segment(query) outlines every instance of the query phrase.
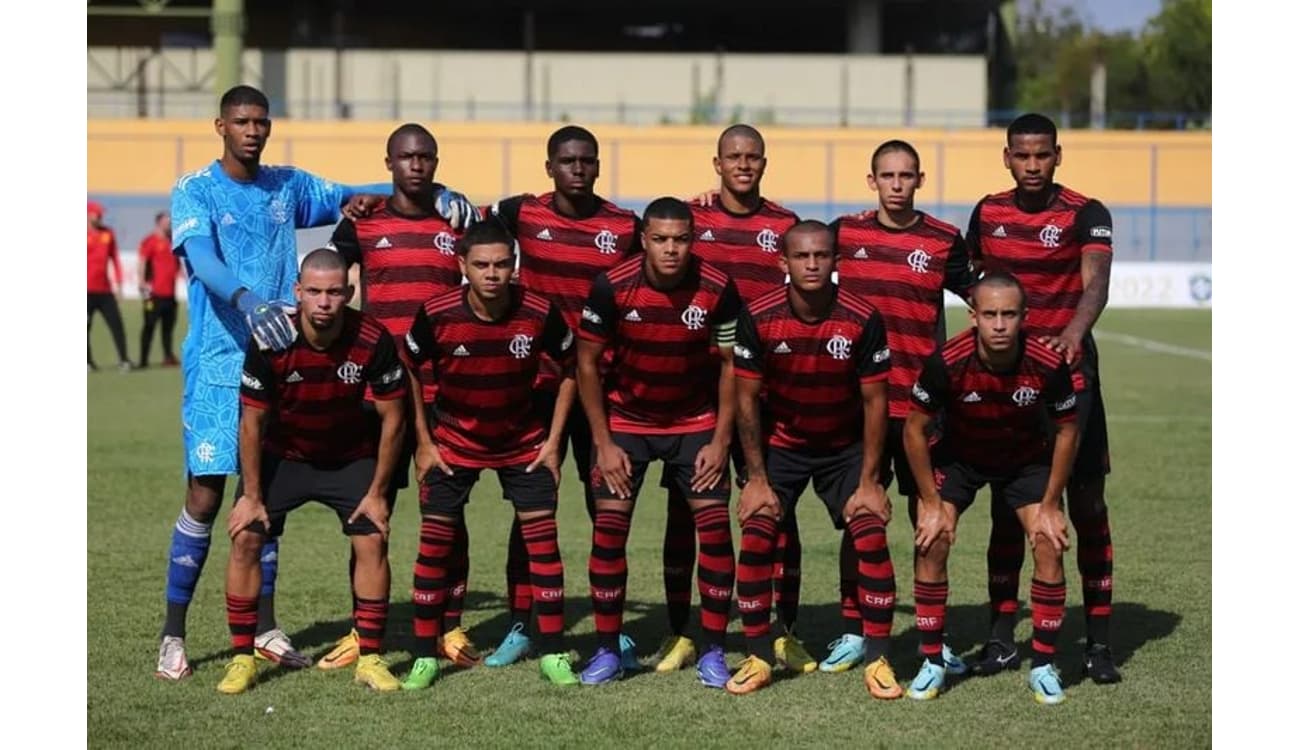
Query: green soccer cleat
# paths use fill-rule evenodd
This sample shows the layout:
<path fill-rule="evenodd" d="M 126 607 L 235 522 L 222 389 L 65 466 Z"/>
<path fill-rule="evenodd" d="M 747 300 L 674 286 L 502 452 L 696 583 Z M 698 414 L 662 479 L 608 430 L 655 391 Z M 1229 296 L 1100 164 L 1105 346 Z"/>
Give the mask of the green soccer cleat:
<path fill-rule="evenodd" d="M 406 679 L 401 686 L 403 690 L 417 690 L 429 688 L 438 676 L 441 670 L 436 657 L 421 657 L 416 659 Z"/>
<path fill-rule="evenodd" d="M 567 653 L 545 654 L 540 660 L 540 672 L 542 677 L 553 684 L 563 686 L 576 685 L 580 684 L 580 680 L 573 670 L 573 666 Z"/>

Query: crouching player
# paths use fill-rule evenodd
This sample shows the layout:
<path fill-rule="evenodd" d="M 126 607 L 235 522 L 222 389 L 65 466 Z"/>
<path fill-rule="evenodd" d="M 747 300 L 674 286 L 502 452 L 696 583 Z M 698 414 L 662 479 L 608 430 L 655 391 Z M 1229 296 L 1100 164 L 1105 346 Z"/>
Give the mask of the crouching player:
<path fill-rule="evenodd" d="M 771 683 L 775 654 L 770 630 L 773 572 L 780 519 L 795 512 L 795 504 L 809 482 L 827 507 L 836 529 L 847 528 L 856 553 L 858 601 L 866 647 L 865 685 L 872 696 L 881 699 L 897 699 L 903 695 L 887 659 L 895 596 L 895 582 L 885 534 L 891 507 L 878 478 L 887 425 L 887 389 L 890 361 L 884 324 L 880 313 L 864 300 L 842 292 L 830 279 L 835 265 L 835 239 L 829 227 L 818 221 L 803 221 L 786 232 L 781 265 L 790 278 L 789 285 L 760 295 L 740 317 L 734 354 L 737 379 L 739 432 L 750 476 L 740 496 L 739 515 L 742 536 L 737 577 L 737 599 L 750 655 L 725 686 L 733 694 L 750 693 Z M 765 390 L 770 428 L 764 432 L 759 408 L 759 392 Z"/>
<path fill-rule="evenodd" d="M 559 477 L 560 444 L 576 388 L 573 377 L 573 336 L 554 301 L 509 281 L 516 264 L 513 238 L 499 222 L 491 221 L 471 227 L 457 244 L 458 261 L 468 285 L 433 296 L 416 312 L 405 346 L 412 373 L 424 374 L 423 363 L 431 361 L 437 388 L 428 430 L 417 432 L 417 460 L 422 520 L 414 572 L 414 662 L 403 689 L 427 689 L 440 673 L 435 648 L 453 580 L 455 535 L 471 492 L 483 468 L 495 469 L 505 497 L 513 502 L 528 558 L 542 676 L 558 685 L 577 685 L 578 679 L 560 643 L 563 630 L 563 573 L 555 518 Z M 531 394 L 543 351 L 562 367 L 563 375 L 553 415 L 545 424 Z"/>
<path fill-rule="evenodd" d="M 304 258 L 294 291 L 299 311 L 292 316 L 297 338 L 281 352 L 262 351 L 254 340 L 248 344 L 241 381 L 240 456 L 243 480 L 227 524 L 232 541 L 226 577 L 227 616 L 235 655 L 217 689 L 222 693 L 240 694 L 257 682 L 253 650 L 262 573 L 258 556 L 267 537 L 279 537 L 288 512 L 314 499 L 336 510 L 356 556 L 354 626 L 359 635 L 360 653 L 355 680 L 381 692 L 399 689 L 380 653 L 389 607 L 388 510 L 386 494 L 403 439 L 406 375 L 391 337 L 376 318 L 346 307 L 354 289 L 348 284 L 345 261 L 331 249 L 317 249 Z M 367 385 L 373 393 L 382 426 L 377 445 L 363 406 Z"/>
<path fill-rule="evenodd" d="M 1028 682 L 1038 703 L 1057 704 L 1065 698 L 1059 675 L 1052 662 L 1064 613 L 1065 587 L 1062 557 L 1069 544 L 1061 497 L 1069 476 L 1077 445 L 1076 400 L 1068 368 L 1060 354 L 1024 334 L 1022 327 L 1026 306 L 1025 290 L 1012 275 L 987 273 L 971 290 L 973 328 L 952 338 L 928 358 L 912 391 L 913 407 L 905 425 L 905 449 L 919 489 L 916 529 L 916 618 L 925 660 L 907 695 L 923 701 L 937 697 L 944 684 L 942 641 L 948 593 L 947 562 L 959 514 L 971 505 L 979 488 L 991 484 L 993 503 L 1004 503 L 1016 513 L 1033 549 L 1034 565 L 1031 599 L 1033 663 Z M 944 437 L 931 451 L 925 432 L 933 416 L 942 410 L 945 416 Z"/>

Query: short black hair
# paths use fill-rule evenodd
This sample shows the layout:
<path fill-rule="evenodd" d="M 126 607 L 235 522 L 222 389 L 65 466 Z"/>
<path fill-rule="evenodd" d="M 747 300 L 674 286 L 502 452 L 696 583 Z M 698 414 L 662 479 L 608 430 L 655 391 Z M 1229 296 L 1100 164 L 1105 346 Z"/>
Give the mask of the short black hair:
<path fill-rule="evenodd" d="M 1027 303 L 1027 295 L 1021 282 L 1011 272 L 999 271 L 986 271 L 970 289 L 968 301 L 971 308 L 975 309 L 976 292 L 984 287 L 997 288 L 1014 288 L 1018 290 L 1020 297 L 1020 309 L 1025 310 Z"/>
<path fill-rule="evenodd" d="M 348 265 L 342 254 L 333 249 L 323 247 L 312 250 L 304 257 L 300 266 L 298 280 L 301 281 L 303 274 L 308 270 L 333 271 L 342 271 L 346 277 Z"/>
<path fill-rule="evenodd" d="M 158 212 L 155 216 L 155 224 L 159 221 L 164 217 L 169 215 L 169 213 L 166 209 Z"/>
<path fill-rule="evenodd" d="M 1025 113 L 1014 119 L 1007 128 L 1007 143 L 1009 147 L 1013 137 L 1019 135 L 1049 135 L 1054 147 L 1057 142 L 1057 129 L 1053 121 L 1046 116 L 1038 113 Z"/>
<path fill-rule="evenodd" d="M 219 108 L 222 115 L 231 108 L 243 105 L 258 106 L 269 111 L 269 101 L 265 94 L 256 88 L 245 85 L 237 85 L 225 92 L 220 100 Z"/>
<path fill-rule="evenodd" d="M 730 126 L 723 130 L 718 139 L 717 144 L 717 152 L 720 157 L 722 153 L 722 145 L 724 140 L 731 136 L 736 135 L 751 139 L 758 142 L 761 151 L 765 152 L 765 142 L 762 136 L 757 129 L 747 124 L 739 123 Z"/>
<path fill-rule="evenodd" d="M 687 204 L 680 199 L 670 196 L 665 196 L 653 200 L 646 208 L 643 215 L 643 219 L 646 224 L 652 219 L 675 220 L 684 220 L 688 221 L 692 230 L 694 229 L 693 214 Z"/>
<path fill-rule="evenodd" d="M 789 240 L 792 236 L 813 233 L 825 233 L 829 239 L 830 244 L 832 251 L 834 248 L 834 235 L 829 225 L 821 221 L 813 219 L 805 219 L 788 228 L 783 236 L 783 244 L 787 255 L 790 244 Z"/>
<path fill-rule="evenodd" d="M 878 146 L 873 153 L 871 157 L 871 172 L 874 176 L 876 172 L 876 164 L 879 157 L 887 153 L 902 152 L 909 154 L 915 161 L 918 172 L 920 171 L 920 166 L 921 162 L 919 154 L 911 144 L 903 140 L 897 139 L 892 139 L 886 141 Z"/>
<path fill-rule="evenodd" d="M 598 156 L 599 152 L 596 137 L 588 130 L 582 127 L 574 125 L 567 125 L 555 131 L 549 138 L 547 144 L 547 158 L 553 158 L 562 144 L 572 141 L 579 141 L 589 143 Z"/>
<path fill-rule="evenodd" d="M 417 123 L 405 123 L 392 132 L 388 138 L 386 144 L 386 154 L 392 155 L 394 144 L 400 137 L 412 134 L 427 137 L 433 144 L 433 152 L 436 157 L 438 150 L 438 145 L 436 139 L 430 131 L 423 126 Z"/>
<path fill-rule="evenodd" d="M 486 220 L 476 223 L 468 229 L 456 244 L 456 253 L 462 257 L 467 256 L 472 247 L 481 245 L 498 244 L 505 244 L 510 250 L 513 255 L 515 251 L 515 239 L 497 216 L 491 214 Z"/>

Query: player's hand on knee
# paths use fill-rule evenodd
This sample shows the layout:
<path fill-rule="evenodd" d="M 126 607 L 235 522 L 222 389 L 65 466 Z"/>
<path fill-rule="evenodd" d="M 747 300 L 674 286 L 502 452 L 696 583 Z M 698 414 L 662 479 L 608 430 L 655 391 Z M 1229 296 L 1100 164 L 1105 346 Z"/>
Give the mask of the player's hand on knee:
<path fill-rule="evenodd" d="M 348 525 L 355 523 L 357 519 L 364 516 L 377 528 L 382 537 L 386 542 L 389 536 L 388 514 L 388 505 L 386 499 L 381 495 L 368 493 L 362 500 L 348 519 Z"/>
<path fill-rule="evenodd" d="M 741 492 L 737 510 L 738 520 L 742 523 L 754 515 L 765 514 L 780 522 L 782 514 L 781 506 L 777 497 L 765 477 L 757 476 L 749 478 Z"/>
<path fill-rule="evenodd" d="M 447 221 L 454 229 L 464 230 L 483 219 L 477 208 L 467 197 L 460 193 L 443 186 L 435 195 L 435 209 L 439 215 Z"/>
<path fill-rule="evenodd" d="M 450 467 L 442 458 L 436 444 L 429 442 L 417 446 L 414 458 L 417 482 L 424 482 L 430 471 L 435 469 L 448 476 L 453 475 L 453 471 Z"/>
<path fill-rule="evenodd" d="M 846 521 L 861 513 L 872 513 L 881 518 L 884 523 L 888 524 L 892 515 L 892 504 L 880 484 L 876 482 L 862 482 L 858 487 L 845 505 L 843 515 Z"/>
<path fill-rule="evenodd" d="M 710 441 L 697 452 L 692 479 L 691 489 L 696 492 L 711 491 L 716 487 L 720 480 L 728 458 L 728 452 L 726 448 L 716 442 Z"/>
<path fill-rule="evenodd" d="M 270 521 L 264 502 L 259 498 L 252 498 L 247 495 L 243 495 L 238 500 L 228 517 L 227 529 L 229 537 L 233 538 L 256 522 L 261 522 L 265 530 L 270 531 Z"/>
<path fill-rule="evenodd" d="M 631 463 L 625 451 L 615 444 L 611 443 L 597 448 L 597 463 L 604 483 L 608 489 L 621 499 L 630 498 L 631 494 Z"/>
<path fill-rule="evenodd" d="M 530 473 L 535 470 L 538 466 L 543 466 L 550 471 L 557 485 L 560 483 L 559 454 L 559 449 L 558 444 L 553 444 L 548 440 L 541 448 L 537 456 L 525 469 L 526 473 Z"/>
<path fill-rule="evenodd" d="M 1070 548 L 1069 537 L 1064 513 L 1057 507 L 1047 507 L 1040 503 L 1029 533 L 1031 546 L 1035 546 L 1040 538 L 1050 544 L 1055 552 L 1062 553 Z"/>

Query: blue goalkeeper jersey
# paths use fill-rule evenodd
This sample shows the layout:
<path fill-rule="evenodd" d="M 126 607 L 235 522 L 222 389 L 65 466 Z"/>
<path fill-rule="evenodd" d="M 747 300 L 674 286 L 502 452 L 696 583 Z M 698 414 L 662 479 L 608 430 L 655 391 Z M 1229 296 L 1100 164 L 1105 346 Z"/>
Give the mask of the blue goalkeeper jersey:
<path fill-rule="evenodd" d="M 221 260 L 244 287 L 265 300 L 284 299 L 292 304 L 298 264 L 295 230 L 336 223 L 346 192 L 345 187 L 292 167 L 262 166 L 253 181 L 245 183 L 232 180 L 216 162 L 180 178 L 171 192 L 172 250 L 180 255 L 185 240 L 202 236 L 211 239 Z M 198 377 L 208 384 L 237 388 L 250 333 L 243 316 L 225 299 L 217 299 L 193 273 L 189 274 L 188 291 L 189 327 L 185 349 L 199 355 Z"/>

